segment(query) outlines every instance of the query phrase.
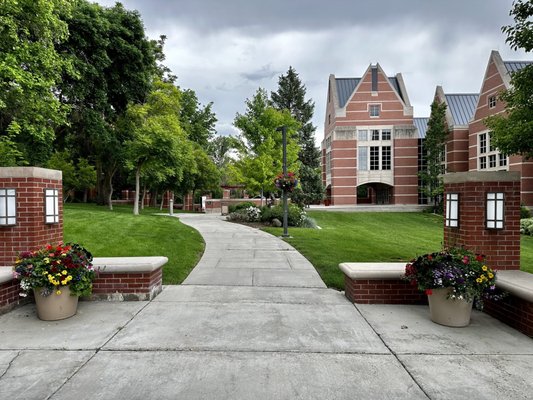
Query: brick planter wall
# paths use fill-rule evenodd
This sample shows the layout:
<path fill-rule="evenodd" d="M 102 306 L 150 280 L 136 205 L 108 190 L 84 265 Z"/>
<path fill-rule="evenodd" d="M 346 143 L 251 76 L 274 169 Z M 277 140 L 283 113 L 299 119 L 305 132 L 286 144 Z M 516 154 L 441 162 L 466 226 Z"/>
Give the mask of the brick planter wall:
<path fill-rule="evenodd" d="M 17 255 L 22 251 L 29 250 L 34 250 L 49 243 L 56 243 L 63 240 L 63 228 L 62 179 L 62 172 L 58 171 L 34 167 L 10 167 L 8 168 L 0 168 L 0 188 L 16 189 L 16 204 L 17 210 L 16 214 L 17 220 L 15 226 L 0 226 L 0 266 L 8 266 L 13 265 Z M 59 224 L 45 224 L 44 195 L 44 189 L 59 189 Z"/>
<path fill-rule="evenodd" d="M 374 279 L 370 280 L 360 279 L 354 280 L 345 275 L 345 295 L 352 303 L 367 304 L 427 304 L 427 296 L 419 291 L 417 288 L 402 280 L 386 280 Z"/>
<path fill-rule="evenodd" d="M 463 246 L 472 251 L 486 256 L 487 263 L 493 268 L 503 270 L 516 270 L 520 268 L 520 175 L 515 172 L 497 171 L 499 172 L 463 172 L 444 175 L 444 183 L 445 193 L 459 193 L 459 227 L 444 227 L 444 242 L 447 247 Z M 487 192 L 503 192 L 505 196 L 504 217 L 504 229 L 485 229 L 486 207 L 486 196 Z"/>
<path fill-rule="evenodd" d="M 150 300 L 162 291 L 162 267 L 152 272 L 134 273 L 99 273 L 93 284 L 93 289 L 92 300 L 111 300 L 138 301 Z"/>
<path fill-rule="evenodd" d="M 502 300 L 496 301 L 485 300 L 484 312 L 529 336 L 533 338 L 533 303 L 510 294 Z"/>
<path fill-rule="evenodd" d="M 19 305 L 27 303 L 31 301 L 31 298 L 25 297 L 20 297 L 20 286 L 18 280 L 9 280 L 11 281 L 0 283 L 0 314 L 7 312 Z"/>

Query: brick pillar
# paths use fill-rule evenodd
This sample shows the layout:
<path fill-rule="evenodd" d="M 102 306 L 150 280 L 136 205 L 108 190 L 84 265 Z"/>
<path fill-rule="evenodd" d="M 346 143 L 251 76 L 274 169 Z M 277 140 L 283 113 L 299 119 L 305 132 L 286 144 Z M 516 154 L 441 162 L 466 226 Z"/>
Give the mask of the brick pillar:
<path fill-rule="evenodd" d="M 192 192 L 188 192 L 184 197 L 183 201 L 184 203 L 184 210 L 189 211 L 194 211 L 194 201 L 193 194 Z"/>
<path fill-rule="evenodd" d="M 230 199 L 230 193 L 231 193 L 230 189 L 223 189 L 223 199 Z"/>
<path fill-rule="evenodd" d="M 37 249 L 49 243 L 55 243 L 63 241 L 63 213 L 62 172 L 54 170 L 32 167 L 9 167 L 0 169 L 0 189 L 16 189 L 16 225 L 0 226 L 0 266 L 8 266 L 13 265 L 17 255 L 22 251 Z M 45 189 L 57 189 L 59 200 L 58 204 L 59 218 L 58 223 L 45 223 Z"/>
<path fill-rule="evenodd" d="M 520 174 L 516 172 L 497 171 L 493 172 L 462 172 L 444 175 L 444 193 L 459 193 L 459 220 L 458 227 L 447 227 L 444 220 L 444 244 L 449 247 L 462 246 L 476 253 L 485 255 L 489 266 L 502 270 L 518 270 L 520 266 Z M 504 193 L 505 198 L 504 207 L 504 223 L 503 229 L 486 229 L 486 196 L 488 192 Z"/>

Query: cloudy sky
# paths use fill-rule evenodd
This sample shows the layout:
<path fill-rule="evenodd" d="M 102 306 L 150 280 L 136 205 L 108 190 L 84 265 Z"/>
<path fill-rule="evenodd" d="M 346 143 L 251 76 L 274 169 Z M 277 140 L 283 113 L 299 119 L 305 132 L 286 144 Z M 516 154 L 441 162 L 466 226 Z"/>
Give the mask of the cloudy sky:
<path fill-rule="evenodd" d="M 306 86 L 308 98 L 314 99 L 317 145 L 322 139 L 328 76 L 333 73 L 338 77 L 357 77 L 362 75 L 370 63 L 378 62 L 390 77 L 401 71 L 416 117 L 428 116 L 436 85 L 442 85 L 446 93 L 478 93 L 491 49 L 499 50 L 504 60 L 533 59 L 532 54 L 510 51 L 500 27 L 513 23 L 509 13 L 513 0 L 376 0 L 372 1 L 338 0 L 121 0 L 125 8 L 139 10 L 148 36 L 156 40 L 162 33 L 167 36 L 165 51 L 167 64 L 178 77 L 178 86 L 195 90 L 203 104 L 213 101 L 218 120 L 217 129 L 219 134 L 236 134 L 232 124 L 236 112 L 245 112 L 245 99 L 252 97 L 259 86 L 273 92 L 277 89 L 278 76 L 293 66 Z M 115 0 L 97 0 L 101 5 L 112 6 Z"/>

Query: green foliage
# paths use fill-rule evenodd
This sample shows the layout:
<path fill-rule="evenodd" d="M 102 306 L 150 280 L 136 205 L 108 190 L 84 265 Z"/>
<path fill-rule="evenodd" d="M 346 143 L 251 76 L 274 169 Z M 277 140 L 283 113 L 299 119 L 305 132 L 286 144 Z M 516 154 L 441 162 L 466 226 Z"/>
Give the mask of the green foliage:
<path fill-rule="evenodd" d="M 524 235 L 533 236 L 533 218 L 522 218 L 520 221 L 520 233 Z"/>
<path fill-rule="evenodd" d="M 283 217 L 284 211 L 282 205 L 275 205 L 277 206 L 268 207 L 266 206 L 261 209 L 261 221 L 271 223 L 273 219 L 277 219 L 283 223 Z M 294 227 L 299 226 L 302 222 L 302 216 L 305 214 L 300 207 L 295 204 L 289 204 L 288 211 L 288 225 Z"/>
<path fill-rule="evenodd" d="M 208 147 L 208 143 L 213 137 L 215 133 L 215 123 L 218 121 L 212 109 L 212 103 L 210 103 L 204 107 L 202 107 L 198 100 L 196 93 L 190 89 L 182 90 L 180 114 L 179 115 L 181 126 L 187 135 L 188 139 L 198 144 L 204 149 Z"/>
<path fill-rule="evenodd" d="M 247 202 L 243 202 L 236 204 L 232 204 L 228 207 L 228 211 L 231 213 L 241 210 L 251 207 L 255 207 L 255 203 L 248 201 Z"/>
<path fill-rule="evenodd" d="M 198 144 L 194 143 L 190 161 L 187 166 L 183 171 L 183 178 L 180 183 L 176 184 L 175 186 L 179 192 L 184 194 L 190 191 L 200 190 L 203 192 L 210 192 L 219 189 L 221 172 L 203 148 L 201 148 Z"/>
<path fill-rule="evenodd" d="M 511 88 L 502 92 L 499 97 L 506 105 L 506 114 L 499 114 L 486 118 L 485 123 L 492 131 L 491 139 L 501 152 L 508 155 L 519 154 L 529 158 L 533 157 L 533 65 L 528 65 L 518 71 L 514 72 L 511 76 Z M 533 3 L 530 1 L 516 0 L 509 14 L 514 17 L 515 25 L 505 26 L 501 30 L 508 35 L 506 41 L 514 49 L 522 48 L 527 52 L 533 51 L 533 25 L 531 21 L 533 14 Z"/>
<path fill-rule="evenodd" d="M 227 220 L 235 222 L 259 222 L 261 219 L 262 210 L 259 208 L 254 205 L 248 207 L 239 209 L 230 213 L 227 217 Z"/>
<path fill-rule="evenodd" d="M 258 89 L 253 98 L 246 100 L 247 109 L 245 114 L 237 114 L 234 124 L 241 132 L 239 145 L 240 159 L 231 165 L 230 172 L 234 180 L 245 185 L 247 190 L 261 193 L 274 191 L 274 179 L 282 170 L 282 133 L 277 129 L 284 125 L 287 130 L 287 169 L 293 172 L 298 172 L 298 147 L 296 133 L 299 126 L 298 122 L 292 117 L 288 111 L 279 111 L 268 105 L 267 93 L 262 89 Z"/>
<path fill-rule="evenodd" d="M 159 81 L 154 83 L 154 87 L 145 104 L 131 105 L 128 109 L 123 129 L 131 135 L 124 143 L 125 151 L 126 165 L 135 172 L 136 190 L 137 198 L 140 192 L 140 176 L 143 169 L 148 166 L 158 170 L 165 178 L 170 176 L 178 181 L 183 178 L 183 161 L 191 150 L 187 143 L 186 137 L 180 126 L 178 115 L 180 107 L 180 91 L 172 84 Z M 138 215 L 138 197 L 134 203 L 134 214 Z"/>
<path fill-rule="evenodd" d="M 94 167 L 88 163 L 87 159 L 81 158 L 79 159 L 77 165 L 75 165 L 68 151 L 61 152 L 55 152 L 48 161 L 46 165 L 49 168 L 62 171 L 63 191 L 64 202 L 73 195 L 75 190 L 82 191 L 93 188 L 96 182 L 96 172 Z"/>
<path fill-rule="evenodd" d="M 60 80 L 63 71 L 71 71 L 71 63 L 56 52 L 55 45 L 64 41 L 68 34 L 67 24 L 60 17 L 60 13 L 67 14 L 71 11 L 71 2 L 64 0 L 3 0 L 0 9 L 0 54 L 2 54 L 0 65 L 0 136 L 8 135 L 8 139 L 3 138 L 0 147 L 5 151 L 0 160 L 3 165 L 43 165 L 51 152 L 54 136 L 54 128 L 66 120 L 66 108 L 61 105 L 54 93 L 55 86 Z"/>
<path fill-rule="evenodd" d="M 320 166 L 320 151 L 315 144 L 315 133 L 316 129 L 311 122 L 314 111 L 314 102 L 310 99 L 305 101 L 306 89 L 292 65 L 285 75 L 280 76 L 278 82 L 278 92 L 271 92 L 271 101 L 273 106 L 279 110 L 288 110 L 296 121 L 300 122 L 300 127 L 298 131 L 298 143 L 300 147 L 298 157 L 301 164 L 299 176 L 301 188 L 301 194 L 297 196 L 298 202 L 307 205 L 321 201 L 324 194 Z"/>
<path fill-rule="evenodd" d="M 531 213 L 530 209 L 526 207 L 523 205 L 521 205 L 520 212 L 520 218 L 523 219 L 531 218 Z"/>
<path fill-rule="evenodd" d="M 427 162 L 427 169 L 419 173 L 422 181 L 421 192 L 433 200 L 434 208 L 434 212 L 437 212 L 442 194 L 444 190 L 441 174 L 443 173 L 442 166 L 442 161 L 445 150 L 445 145 L 448 134 L 445 115 L 447 107 L 445 103 L 441 103 L 435 100 L 431 106 L 431 112 L 428 124 L 424 146 L 425 155 Z"/>

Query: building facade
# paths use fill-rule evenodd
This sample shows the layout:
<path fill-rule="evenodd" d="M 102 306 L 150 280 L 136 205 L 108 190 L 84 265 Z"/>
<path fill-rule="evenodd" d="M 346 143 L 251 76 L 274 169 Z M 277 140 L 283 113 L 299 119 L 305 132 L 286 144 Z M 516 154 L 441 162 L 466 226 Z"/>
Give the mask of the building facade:
<path fill-rule="evenodd" d="M 378 204 L 419 204 L 418 175 L 420 160 L 420 143 L 423 133 L 419 131 L 418 126 L 424 127 L 424 121 L 416 121 L 413 117 L 413 111 L 402 76 L 398 73 L 393 77 L 388 77 L 379 64 L 371 65 L 360 78 L 337 78 L 331 74 L 329 81 L 324 136 L 322 144 L 322 177 L 327 193 L 326 204 L 337 205 Z"/>

